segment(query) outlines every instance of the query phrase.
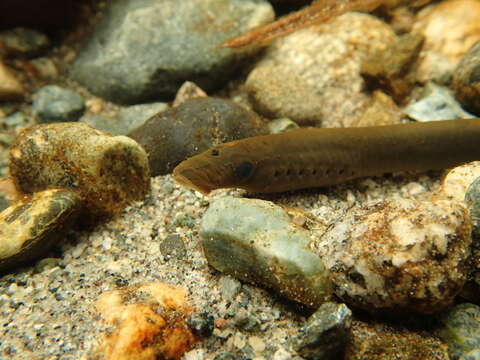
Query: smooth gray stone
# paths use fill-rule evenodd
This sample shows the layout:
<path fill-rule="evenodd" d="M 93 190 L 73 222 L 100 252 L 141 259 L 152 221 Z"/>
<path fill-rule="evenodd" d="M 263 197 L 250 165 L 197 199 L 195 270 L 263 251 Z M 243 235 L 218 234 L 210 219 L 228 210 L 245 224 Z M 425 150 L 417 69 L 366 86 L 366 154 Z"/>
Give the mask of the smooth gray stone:
<path fill-rule="evenodd" d="M 34 98 L 32 110 L 39 123 L 68 122 L 77 121 L 82 115 L 85 110 L 85 104 L 83 98 L 74 92 L 55 85 L 49 85 L 41 88 L 34 96 Z"/>
<path fill-rule="evenodd" d="M 220 271 L 234 276 L 240 279 L 269 288 L 290 299 L 315 307 L 323 303 L 331 294 L 330 281 L 328 277 L 328 273 L 319 257 L 309 250 L 310 235 L 308 231 L 291 223 L 289 216 L 282 208 L 270 202 L 261 200 L 226 197 L 214 201 L 202 218 L 200 232 L 205 255 L 210 265 Z"/>
<path fill-rule="evenodd" d="M 186 80 L 194 82 L 207 91 L 223 85 L 251 52 L 237 51 L 220 47 L 226 40 L 244 33 L 249 30 L 272 21 L 274 17 L 273 9 L 267 0 L 191 0 L 187 1 L 169 0 L 116 0 L 109 3 L 100 22 L 93 34 L 80 52 L 72 68 L 72 77 L 97 95 L 114 102 L 130 104 L 147 102 L 156 99 L 172 99 L 178 89 Z"/>

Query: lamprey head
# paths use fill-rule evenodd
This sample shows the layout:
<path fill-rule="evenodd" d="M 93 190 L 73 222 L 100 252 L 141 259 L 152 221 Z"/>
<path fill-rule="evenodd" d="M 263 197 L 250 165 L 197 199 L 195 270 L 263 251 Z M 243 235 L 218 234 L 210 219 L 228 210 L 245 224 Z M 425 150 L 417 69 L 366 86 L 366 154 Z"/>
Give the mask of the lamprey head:
<path fill-rule="evenodd" d="M 255 162 L 250 160 L 247 156 L 242 155 L 241 144 L 234 141 L 214 147 L 198 155 L 189 158 L 178 165 L 173 171 L 174 179 L 181 185 L 198 191 L 204 194 L 207 194 L 214 189 L 236 187 L 242 188 L 245 183 L 251 178 L 255 171 L 256 166 Z"/>

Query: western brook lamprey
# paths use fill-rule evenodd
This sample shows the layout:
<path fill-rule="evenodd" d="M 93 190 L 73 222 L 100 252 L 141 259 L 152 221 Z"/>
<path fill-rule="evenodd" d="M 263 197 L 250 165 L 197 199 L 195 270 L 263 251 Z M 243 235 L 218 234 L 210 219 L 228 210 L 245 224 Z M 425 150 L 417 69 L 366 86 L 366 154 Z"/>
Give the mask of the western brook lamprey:
<path fill-rule="evenodd" d="M 179 164 L 173 171 L 175 180 L 182 185 L 206 194 L 215 189 L 235 187 L 258 193 L 280 192 L 299 189 L 333 185 L 356 178 L 403 171 L 421 171 L 448 168 L 467 162 L 480 159 L 480 119 L 460 119 L 452 120 L 357 128 L 309 128 L 295 130 L 280 134 L 253 137 L 226 143 L 214 147 Z"/>

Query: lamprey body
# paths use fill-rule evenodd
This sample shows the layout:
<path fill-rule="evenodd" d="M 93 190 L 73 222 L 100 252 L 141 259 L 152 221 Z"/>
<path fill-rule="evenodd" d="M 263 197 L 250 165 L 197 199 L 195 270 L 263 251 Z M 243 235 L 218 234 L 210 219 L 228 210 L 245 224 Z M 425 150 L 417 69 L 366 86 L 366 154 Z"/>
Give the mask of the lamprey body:
<path fill-rule="evenodd" d="M 182 162 L 173 171 L 176 182 L 206 194 L 215 189 L 235 187 L 258 193 L 279 192 L 298 189 L 333 185 L 360 177 L 379 175 L 390 172 L 409 171 L 420 171 L 447 168 L 471 161 L 480 159 L 480 119 L 461 119 L 453 120 L 358 128 L 301 129 L 279 134 L 254 137 L 222 144 Z"/>

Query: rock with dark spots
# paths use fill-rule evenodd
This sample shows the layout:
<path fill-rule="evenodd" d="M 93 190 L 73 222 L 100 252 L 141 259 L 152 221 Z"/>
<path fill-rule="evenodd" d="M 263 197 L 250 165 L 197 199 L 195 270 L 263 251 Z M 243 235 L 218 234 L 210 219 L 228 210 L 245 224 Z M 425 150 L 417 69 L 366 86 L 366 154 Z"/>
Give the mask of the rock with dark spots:
<path fill-rule="evenodd" d="M 36 30 L 19 27 L 12 29 L 0 32 L 0 41 L 6 55 L 19 56 L 19 55 L 31 57 L 40 55 L 44 51 L 50 46 L 50 42 L 47 36 Z"/>
<path fill-rule="evenodd" d="M 94 215 L 105 215 L 123 209 L 126 204 L 134 200 L 142 200 L 149 191 L 150 181 L 147 154 L 137 143 L 128 137 L 120 136 L 115 137 L 98 131 L 83 123 L 56 123 L 58 124 L 39 125 L 27 128 L 20 133 L 12 145 L 10 152 L 10 166 L 11 176 L 18 191 L 25 193 L 32 193 L 50 188 L 64 188 L 77 191 L 88 210 Z"/>
<path fill-rule="evenodd" d="M 236 280 L 236 279 L 229 276 L 222 276 L 219 281 L 220 290 L 222 295 L 222 298 L 228 301 L 231 301 L 235 299 L 235 298 L 239 293 L 241 289 L 241 285 L 240 281 Z"/>
<path fill-rule="evenodd" d="M 52 189 L 38 192 L 15 203 L 0 213 L 0 272 L 8 271 L 18 266 L 40 257 L 46 253 L 55 242 L 60 240 L 66 227 L 78 214 L 81 209 L 81 199 L 74 191 L 59 189 Z"/>
<path fill-rule="evenodd" d="M 448 351 L 447 346 L 437 338 L 426 332 L 416 332 L 404 327 L 378 322 L 367 323 L 353 320 L 349 335 L 349 339 L 344 359 L 347 360 L 392 360 L 406 359 L 413 360 L 449 360 Z"/>
<path fill-rule="evenodd" d="M 128 135 L 142 145 L 148 154 L 152 176 L 163 175 L 171 172 L 173 168 L 186 158 L 207 150 L 214 145 L 224 142 L 243 138 L 258 135 L 260 131 L 260 122 L 257 115 L 232 102 L 216 98 L 209 97 L 205 98 L 198 98 L 189 100 L 178 106 L 153 116 L 142 125 Z"/>
<path fill-rule="evenodd" d="M 480 350 L 480 306 L 468 303 L 464 303 L 454 307 L 442 314 L 439 318 L 441 325 L 435 333 L 439 337 L 448 344 L 449 353 L 452 360 L 463 359 L 463 355 L 476 350 Z"/>
<path fill-rule="evenodd" d="M 184 258 L 186 254 L 186 250 L 184 242 L 179 234 L 170 234 L 161 242 L 159 247 L 162 254 L 166 259 L 175 259 L 179 260 Z"/>
<path fill-rule="evenodd" d="M 461 290 L 467 278 L 468 272 L 467 262 L 470 254 L 471 236 L 471 221 L 464 203 L 453 200 L 419 201 L 404 199 L 397 199 L 368 205 L 350 211 L 342 220 L 331 226 L 316 245 L 324 264 L 329 271 L 334 287 L 334 293 L 349 305 L 360 307 L 373 313 L 384 312 L 398 313 L 402 311 L 407 312 L 432 313 L 441 310 L 452 303 L 455 297 Z"/>
<path fill-rule="evenodd" d="M 110 2 L 105 10 L 102 20 L 74 63 L 72 76 L 94 93 L 111 101 L 122 103 L 140 103 L 155 99 L 171 99 L 186 80 L 193 81 L 207 91 L 218 87 L 228 79 L 249 53 L 236 51 L 218 46 L 228 39 L 273 20 L 274 14 L 271 5 L 265 0 L 193 0 L 187 1 L 167 0 L 163 1 L 151 0 L 123 0 Z"/>
<path fill-rule="evenodd" d="M 330 297 L 330 280 L 322 262 L 309 248 L 311 237 L 307 230 L 294 224 L 284 209 L 270 202 L 260 200 L 226 197 L 214 201 L 202 218 L 200 232 L 204 252 L 209 264 L 218 270 L 246 281 L 272 289 L 281 295 L 309 306 L 318 306 Z"/>
<path fill-rule="evenodd" d="M 407 34 L 398 38 L 396 42 L 391 44 L 385 49 L 377 52 L 368 57 L 362 64 L 361 71 L 367 85 L 371 89 L 375 89 L 380 88 L 394 99 L 397 103 L 401 103 L 405 97 L 409 95 L 416 81 L 416 63 L 422 47 L 424 39 L 422 35 Z"/>
<path fill-rule="evenodd" d="M 352 312 L 346 305 L 329 302 L 324 304 L 310 317 L 305 325 L 300 329 L 300 333 L 293 341 L 294 349 L 304 358 L 310 360 L 320 360 L 337 359 L 341 358 L 345 346 L 347 342 L 348 331 L 351 325 L 352 319 Z"/>
<path fill-rule="evenodd" d="M 466 110 L 480 116 L 480 41 L 477 41 L 470 49 L 461 60 L 454 72 L 452 86 L 456 97 L 464 107 Z"/>
<path fill-rule="evenodd" d="M 85 110 L 85 103 L 82 97 L 74 92 L 55 85 L 49 85 L 43 87 L 35 93 L 32 110 L 39 123 L 68 122 L 76 121 L 81 117 Z"/>
<path fill-rule="evenodd" d="M 450 89 L 436 84 L 433 82 L 428 82 L 425 87 L 423 97 L 417 101 L 411 103 L 402 110 L 411 118 L 422 122 L 427 121 L 450 120 L 461 118 L 472 118 L 476 117 L 463 110 L 459 103 L 455 99 Z"/>

